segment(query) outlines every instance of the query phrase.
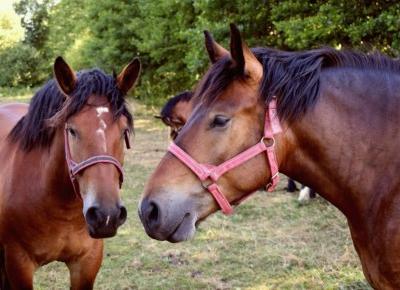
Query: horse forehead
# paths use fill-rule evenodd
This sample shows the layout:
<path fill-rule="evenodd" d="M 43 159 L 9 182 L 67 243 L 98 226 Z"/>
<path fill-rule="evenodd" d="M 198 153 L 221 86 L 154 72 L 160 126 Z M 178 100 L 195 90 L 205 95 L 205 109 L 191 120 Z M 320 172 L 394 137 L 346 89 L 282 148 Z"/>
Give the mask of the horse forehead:
<path fill-rule="evenodd" d="M 237 107 L 246 106 L 252 106 L 258 102 L 259 94 L 259 84 L 245 80 L 234 80 L 216 97 L 214 99 L 209 105 L 214 106 L 220 110 L 225 108 L 230 109 Z"/>
<path fill-rule="evenodd" d="M 80 125 L 88 128 L 92 128 L 96 127 L 104 130 L 108 127 L 110 127 L 113 122 L 113 115 L 111 110 L 109 106 L 105 105 L 94 106 L 92 105 L 88 105 L 74 118 Z"/>

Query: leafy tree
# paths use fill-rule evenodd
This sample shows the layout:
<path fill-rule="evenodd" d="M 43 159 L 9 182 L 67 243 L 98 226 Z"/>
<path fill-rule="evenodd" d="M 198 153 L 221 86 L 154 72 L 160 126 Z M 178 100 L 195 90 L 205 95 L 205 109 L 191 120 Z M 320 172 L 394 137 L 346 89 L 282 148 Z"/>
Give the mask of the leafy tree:
<path fill-rule="evenodd" d="M 51 0 L 44 0 L 40 1 L 36 0 L 21 0 L 14 5 L 16 13 L 22 16 L 21 23 L 22 26 L 25 30 L 25 37 L 24 42 L 30 45 L 39 50 L 43 48 L 45 43 L 47 39 L 49 27 L 48 28 L 49 11 L 51 8 L 53 1 Z"/>
<path fill-rule="evenodd" d="M 397 55 L 400 48 L 400 37 L 399 33 L 400 29 L 400 3 L 397 1 L 364 1 L 360 0 L 346 1 L 331 0 L 325 1 L 298 1 L 286 0 L 277 5 L 273 6 L 271 17 L 273 22 L 280 33 L 284 44 L 291 49 L 307 49 L 324 45 L 331 45 L 337 47 L 354 47 L 365 50 L 377 49 L 393 55 Z"/>
<path fill-rule="evenodd" d="M 95 66 L 102 68 L 109 72 L 114 69 L 118 71 L 134 56 L 140 56 L 143 66 L 141 81 L 134 93 L 148 103 L 161 103 L 169 96 L 194 86 L 209 64 L 204 47 L 203 30 L 207 29 L 213 33 L 215 38 L 224 45 L 228 47 L 229 31 L 229 23 L 236 23 L 243 33 L 247 43 L 251 46 L 269 46 L 289 50 L 308 49 L 330 44 L 336 48 L 351 47 L 366 50 L 377 49 L 398 57 L 400 48 L 400 5 L 399 1 L 377 0 L 351 0 L 347 1 L 331 0 L 306 1 L 302 0 L 271 0 L 267 1 L 251 0 L 244 1 L 238 0 L 126 0 L 120 1 L 98 0 L 20 0 L 16 5 L 16 10 L 22 17 L 22 23 L 26 32 L 23 44 L 17 43 L 14 47 L 8 46 L 7 52 L 0 51 L 1 64 L 9 68 L 12 64 L 5 61 L 22 62 L 12 81 L 0 82 L 5 83 L 31 85 L 50 75 L 52 62 L 57 55 L 64 55 L 75 69 L 80 69 Z M 0 41 L 5 37 L 1 29 L 2 25 L 0 21 Z"/>
<path fill-rule="evenodd" d="M 77 0 L 63 1 L 55 2 L 49 13 L 48 26 L 49 27 L 47 40 L 44 49 L 48 51 L 48 65 L 50 66 L 56 57 L 61 55 L 67 59 L 69 64 L 71 64 L 75 69 L 79 69 L 90 66 L 82 54 L 82 46 L 90 39 L 89 30 L 87 23 L 87 1 Z"/>
<path fill-rule="evenodd" d="M 27 85 L 38 85 L 44 79 L 45 75 L 42 70 L 35 70 L 34 68 L 40 67 L 41 58 L 38 51 L 36 49 L 21 42 L 19 42 L 11 47 L 0 51 L 0 86 L 10 87 L 14 87 L 22 84 Z"/>
<path fill-rule="evenodd" d="M 23 35 L 23 31 L 20 28 L 17 23 L 17 21 L 19 21 L 16 16 L 11 14 L 12 13 L 1 12 L 0 15 L 0 50 L 8 48 L 13 46 L 16 42 L 20 41 Z"/>

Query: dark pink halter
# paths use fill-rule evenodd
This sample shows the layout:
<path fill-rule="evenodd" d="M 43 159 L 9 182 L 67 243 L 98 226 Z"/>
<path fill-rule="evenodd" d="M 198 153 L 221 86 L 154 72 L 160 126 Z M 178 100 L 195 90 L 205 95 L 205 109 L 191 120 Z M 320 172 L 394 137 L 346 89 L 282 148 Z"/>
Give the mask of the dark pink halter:
<path fill-rule="evenodd" d="M 72 160 L 69 143 L 68 136 L 67 127 L 64 131 L 65 148 L 65 152 L 66 160 L 71 181 L 73 185 L 74 190 L 76 194 L 79 198 L 82 198 L 79 191 L 79 185 L 77 181 L 76 176 L 87 168 L 96 164 L 101 163 L 106 163 L 113 164 L 117 169 L 120 175 L 119 182 L 120 189 L 123 182 L 124 175 L 124 171 L 120 162 L 115 158 L 109 155 L 96 155 L 89 158 L 83 161 L 78 163 Z M 127 148 L 130 149 L 129 137 L 127 132 L 125 132 L 125 140 Z"/>
<path fill-rule="evenodd" d="M 269 104 L 267 108 L 265 117 L 264 134 L 260 142 L 241 153 L 217 166 L 208 164 L 200 164 L 173 142 L 169 147 L 168 150 L 195 173 L 202 182 L 203 186 L 210 192 L 220 207 L 223 213 L 228 215 L 233 213 L 233 208 L 216 183 L 220 177 L 228 171 L 244 163 L 250 159 L 263 152 L 266 151 L 268 161 L 271 173 L 271 180 L 266 186 L 268 191 L 273 191 L 275 188 L 279 180 L 279 174 L 277 161 L 275 151 L 275 142 L 274 135 L 282 131 L 276 111 L 276 100 L 274 99 Z M 206 185 L 203 182 L 210 179 L 211 183 Z M 268 140 L 268 144 L 264 142 Z M 242 199 L 236 202 L 239 202 L 244 199 Z"/>

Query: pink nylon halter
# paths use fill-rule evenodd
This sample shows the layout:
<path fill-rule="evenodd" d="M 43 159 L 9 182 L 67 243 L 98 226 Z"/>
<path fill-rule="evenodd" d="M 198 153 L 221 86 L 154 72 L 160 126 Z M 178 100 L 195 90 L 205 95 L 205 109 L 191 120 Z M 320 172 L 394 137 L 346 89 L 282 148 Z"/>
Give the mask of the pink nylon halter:
<path fill-rule="evenodd" d="M 67 128 L 65 128 L 64 133 L 65 156 L 68 167 L 69 175 L 75 192 L 78 197 L 82 198 L 79 192 L 79 185 L 76 178 L 76 175 L 84 170 L 89 167 L 99 163 L 106 163 L 113 164 L 117 169 L 120 175 L 119 183 L 120 189 L 123 182 L 124 175 L 124 171 L 120 162 L 115 158 L 109 155 L 96 155 L 89 158 L 83 161 L 78 163 L 72 160 L 69 143 L 68 136 Z M 128 149 L 130 148 L 129 139 L 125 131 L 125 141 Z"/>
<path fill-rule="evenodd" d="M 275 152 L 275 142 L 274 135 L 282 131 L 276 111 L 276 99 L 273 99 L 269 104 L 265 116 L 264 135 L 260 141 L 260 142 L 230 159 L 217 166 L 208 164 L 200 164 L 173 142 L 169 147 L 168 150 L 195 173 L 199 179 L 203 182 L 210 178 L 211 184 L 203 185 L 212 195 L 220 207 L 223 213 L 228 215 L 233 213 L 233 208 L 216 183 L 220 177 L 228 171 L 244 163 L 250 159 L 263 152 L 266 150 L 267 158 L 271 173 L 271 181 L 266 186 L 268 191 L 273 191 L 279 181 L 279 173 L 276 155 Z M 271 141 L 268 145 L 265 144 L 264 140 Z M 248 196 L 246 196 L 238 201 L 238 203 Z"/>

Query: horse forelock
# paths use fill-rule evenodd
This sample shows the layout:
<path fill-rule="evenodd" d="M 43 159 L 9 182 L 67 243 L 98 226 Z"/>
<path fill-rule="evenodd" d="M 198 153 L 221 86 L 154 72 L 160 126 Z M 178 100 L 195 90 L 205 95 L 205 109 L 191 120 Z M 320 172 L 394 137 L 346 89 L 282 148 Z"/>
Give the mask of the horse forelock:
<path fill-rule="evenodd" d="M 45 147 L 50 146 L 55 134 L 56 128 L 66 121 L 70 117 L 76 114 L 87 104 L 89 97 L 94 96 L 107 99 L 114 119 L 116 119 L 123 114 L 127 118 L 129 127 L 133 129 L 133 118 L 127 107 L 124 94 L 117 88 L 115 79 L 112 75 L 107 75 L 99 69 L 90 69 L 92 70 L 81 71 L 77 73 L 77 85 L 70 96 L 65 96 L 60 90 L 55 80 L 53 79 L 47 82 L 33 97 L 29 106 L 28 112 L 14 127 L 9 135 L 9 139 L 13 142 L 18 142 L 20 147 L 25 151 L 29 151 L 36 147 Z"/>

